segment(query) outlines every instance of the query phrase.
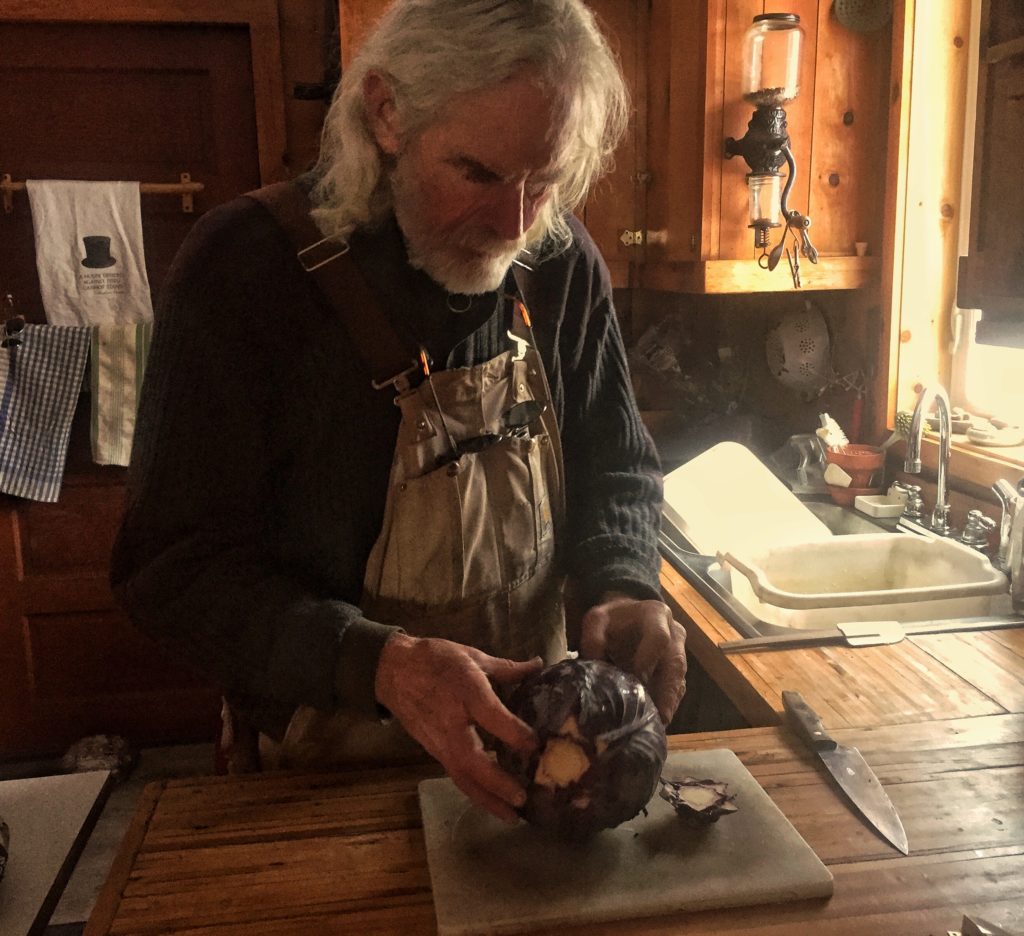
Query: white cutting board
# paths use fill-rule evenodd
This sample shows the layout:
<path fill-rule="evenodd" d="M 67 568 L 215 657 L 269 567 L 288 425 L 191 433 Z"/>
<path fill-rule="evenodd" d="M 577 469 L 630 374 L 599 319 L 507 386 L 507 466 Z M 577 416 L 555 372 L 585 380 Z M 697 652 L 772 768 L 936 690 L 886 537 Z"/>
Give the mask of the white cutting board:
<path fill-rule="evenodd" d="M 0 935 L 19 936 L 42 930 L 57 902 L 85 840 L 91 832 L 106 799 L 111 773 L 109 769 L 0 782 L 0 813 L 10 828 L 9 858 L 5 877 L 0 883 Z"/>
<path fill-rule="evenodd" d="M 750 450 L 738 443 L 728 441 L 717 444 L 669 473 L 664 480 L 664 513 L 686 537 L 698 553 L 714 556 L 729 550 L 737 555 L 763 551 L 773 546 L 829 540 L 833 534 Z"/>
<path fill-rule="evenodd" d="M 614 829 L 604 830 L 586 845 L 570 845 L 524 823 L 510 828 L 469 802 L 448 778 L 421 781 L 419 794 L 439 936 L 517 933 L 561 924 L 621 920 L 698 910 L 831 896 L 833 877 L 732 751 L 672 752 L 662 774 L 667 780 L 690 776 L 727 782 L 740 809 L 699 832 L 687 828 L 669 804 L 655 794 L 644 814 Z"/>

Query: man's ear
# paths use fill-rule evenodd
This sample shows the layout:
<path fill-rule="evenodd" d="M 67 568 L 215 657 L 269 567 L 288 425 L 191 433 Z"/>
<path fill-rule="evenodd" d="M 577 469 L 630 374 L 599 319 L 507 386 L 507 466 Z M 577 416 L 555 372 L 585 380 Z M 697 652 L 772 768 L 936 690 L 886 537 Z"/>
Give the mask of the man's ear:
<path fill-rule="evenodd" d="M 381 72 L 370 70 L 363 80 L 364 111 L 368 125 L 380 149 L 387 155 L 397 155 L 400 145 L 400 134 L 393 90 L 389 80 Z"/>

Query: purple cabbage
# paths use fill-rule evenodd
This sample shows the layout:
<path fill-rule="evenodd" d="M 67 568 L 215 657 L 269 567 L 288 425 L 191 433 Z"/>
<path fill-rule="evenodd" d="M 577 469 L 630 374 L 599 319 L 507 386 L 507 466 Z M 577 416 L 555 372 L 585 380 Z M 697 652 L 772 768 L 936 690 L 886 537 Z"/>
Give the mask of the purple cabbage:
<path fill-rule="evenodd" d="M 577 842 L 634 817 L 647 805 L 656 790 L 667 753 L 666 733 L 654 703 L 638 679 L 609 663 L 589 660 L 563 660 L 522 681 L 509 701 L 509 709 L 535 730 L 539 744 L 531 755 L 523 755 L 499 744 L 497 757 L 501 767 L 519 779 L 527 790 L 527 800 L 520 813 L 526 821 Z"/>

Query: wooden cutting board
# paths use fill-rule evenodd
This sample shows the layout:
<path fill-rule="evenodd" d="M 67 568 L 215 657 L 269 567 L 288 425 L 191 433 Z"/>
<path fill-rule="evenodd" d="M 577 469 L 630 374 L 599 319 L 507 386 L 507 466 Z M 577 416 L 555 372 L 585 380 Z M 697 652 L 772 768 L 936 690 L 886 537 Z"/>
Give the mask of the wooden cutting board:
<path fill-rule="evenodd" d="M 648 814 L 601 833 L 586 845 L 570 845 L 524 823 L 510 828 L 470 803 L 448 778 L 421 781 L 419 794 L 439 936 L 517 933 L 560 924 L 630 919 L 696 910 L 823 897 L 832 894 L 831 874 L 731 750 L 671 752 L 662 775 L 668 780 L 689 776 L 727 782 L 739 808 L 702 831 L 687 828 L 669 804 L 656 795 L 648 806 Z"/>

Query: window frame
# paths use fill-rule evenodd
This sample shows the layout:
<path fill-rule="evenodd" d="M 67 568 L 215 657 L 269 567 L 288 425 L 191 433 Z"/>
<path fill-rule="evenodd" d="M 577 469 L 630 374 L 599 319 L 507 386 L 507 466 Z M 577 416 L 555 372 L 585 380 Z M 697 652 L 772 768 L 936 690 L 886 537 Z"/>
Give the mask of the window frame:
<path fill-rule="evenodd" d="M 937 381 L 949 389 L 955 375 L 951 351 L 959 258 L 968 241 L 974 129 L 980 37 L 980 0 L 898 0 L 894 3 L 892 79 L 887 175 L 886 212 L 881 294 L 883 334 L 889 341 L 880 348 L 874 421 L 880 437 L 893 428 L 897 411 L 913 409 L 920 389 Z M 1014 483 L 1024 476 L 1024 447 L 992 448 L 955 440 L 950 461 L 950 482 L 971 493 L 1005 478 Z M 937 466 L 938 442 L 926 436 L 921 459 L 933 473 Z"/>

